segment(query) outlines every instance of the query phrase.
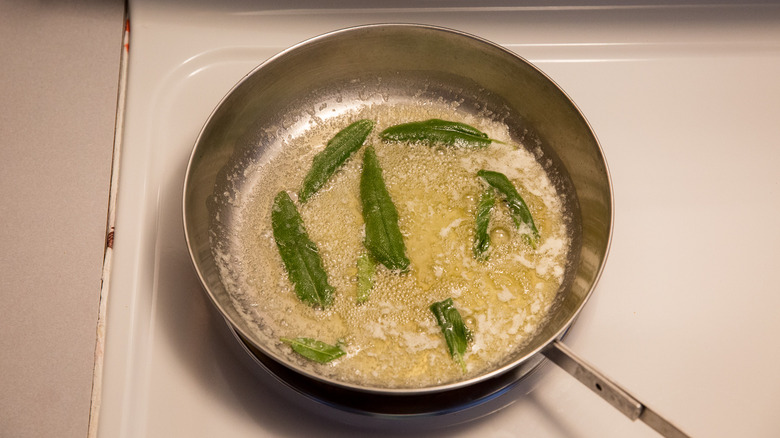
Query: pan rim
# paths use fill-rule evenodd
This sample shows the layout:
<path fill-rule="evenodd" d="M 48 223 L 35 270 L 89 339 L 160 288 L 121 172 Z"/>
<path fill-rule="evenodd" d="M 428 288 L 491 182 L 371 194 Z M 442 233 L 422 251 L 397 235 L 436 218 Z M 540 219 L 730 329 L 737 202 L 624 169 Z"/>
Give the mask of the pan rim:
<path fill-rule="evenodd" d="M 262 69 L 302 47 L 334 37 L 342 34 L 376 28 L 409 28 L 448 33 L 473 40 L 499 50 L 533 69 L 560 92 L 568 101 L 585 124 L 592 136 L 605 170 L 606 182 L 609 193 L 609 223 L 603 256 L 587 292 L 577 308 L 556 331 L 536 347 L 527 351 L 524 355 L 500 367 L 479 374 L 473 377 L 444 384 L 414 388 L 375 387 L 355 384 L 330 378 L 303 370 L 294 369 L 299 373 L 328 384 L 355 391 L 379 394 L 398 395 L 421 395 L 448 391 L 465 387 L 503 374 L 542 352 L 550 344 L 563 335 L 578 317 L 592 295 L 604 271 L 612 241 L 614 225 L 614 194 L 608 164 L 602 147 L 590 123 L 573 100 L 552 78 L 521 56 L 497 44 L 480 37 L 462 31 L 434 25 L 407 23 L 375 23 L 344 28 L 325 33 L 302 41 L 274 55 L 252 69 L 237 82 L 222 98 L 209 115 L 197 136 L 186 168 L 183 189 L 182 206 L 184 234 L 190 259 L 202 286 L 211 302 L 231 326 L 240 335 L 260 351 L 286 367 L 290 367 L 284 360 L 263 346 L 257 344 L 251 334 L 246 332 L 222 307 L 196 261 L 196 255 L 191 240 L 191 235 L 188 223 L 187 193 L 191 183 L 193 165 L 205 132 L 228 98 L 255 74 Z"/>

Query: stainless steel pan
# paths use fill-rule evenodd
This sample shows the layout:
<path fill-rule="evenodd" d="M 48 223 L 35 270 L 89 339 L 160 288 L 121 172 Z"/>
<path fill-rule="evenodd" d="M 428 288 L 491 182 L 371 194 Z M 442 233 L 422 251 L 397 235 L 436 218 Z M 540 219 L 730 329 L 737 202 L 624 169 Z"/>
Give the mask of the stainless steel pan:
<path fill-rule="evenodd" d="M 398 396 L 456 391 L 494 379 L 540 360 L 542 354 L 565 369 L 632 419 L 639 418 L 668 437 L 685 435 L 571 353 L 559 340 L 571 325 L 593 291 L 604 266 L 610 243 L 613 219 L 613 202 L 611 184 L 605 158 L 594 133 L 576 106 L 550 78 L 523 59 L 493 43 L 454 30 L 418 25 L 383 24 L 351 28 L 319 36 L 293 47 L 268 60 L 242 79 L 211 114 L 196 142 L 186 174 L 183 207 L 185 233 L 192 260 L 205 289 L 218 310 L 253 351 L 297 373 L 348 392 Z M 223 224 L 230 213 L 215 200 L 223 192 L 240 191 L 242 182 L 225 177 L 250 162 L 257 162 L 275 156 L 284 145 L 283 138 L 305 129 L 305 121 L 317 116 L 318 111 L 348 111 L 382 101 L 388 102 L 431 101 L 458 102 L 461 110 L 490 114 L 507 125 L 513 138 L 526 144 L 539 144 L 545 158 L 544 167 L 564 197 L 566 210 L 572 219 L 572 249 L 568 263 L 568 269 L 547 323 L 537 332 L 531 341 L 503 364 L 476 377 L 444 385 L 412 389 L 376 388 L 329 380 L 297 366 L 267 346 L 268 340 L 257 336 L 229 296 L 215 262 L 212 241 L 222 239 L 225 231 L 214 225 L 217 214 Z"/>

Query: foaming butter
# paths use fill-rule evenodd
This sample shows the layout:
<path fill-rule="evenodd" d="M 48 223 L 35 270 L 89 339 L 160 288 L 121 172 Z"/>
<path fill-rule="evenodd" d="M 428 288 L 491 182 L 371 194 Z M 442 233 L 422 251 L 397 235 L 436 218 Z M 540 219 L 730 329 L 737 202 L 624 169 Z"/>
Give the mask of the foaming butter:
<path fill-rule="evenodd" d="M 502 363 L 511 352 L 529 340 L 547 314 L 561 284 L 570 243 L 560 196 L 533 154 L 511 140 L 504 125 L 444 108 L 410 105 L 375 105 L 360 112 L 343 115 L 318 123 L 301 136 L 289 139 L 283 153 L 257 167 L 251 193 L 234 207 L 237 219 L 227 243 L 218 250 L 226 288 L 247 318 L 258 326 L 258 335 L 266 338 L 274 351 L 327 378 L 367 386 L 391 388 L 414 388 L 448 383 L 475 375 Z M 411 264 L 409 273 L 399 274 L 379 265 L 368 301 L 357 304 L 356 259 L 365 252 L 359 186 L 363 148 L 353 155 L 316 195 L 298 207 L 311 240 L 316 243 L 335 294 L 334 304 L 327 309 L 315 309 L 297 299 L 272 237 L 270 213 L 274 195 L 286 189 L 294 199 L 313 157 L 338 130 L 361 118 L 373 119 L 377 124 L 365 143 L 374 145 L 387 187 L 400 216 L 399 223 Z M 542 239 L 535 250 L 522 237 L 524 229 L 516 229 L 503 202 L 496 202 L 490 221 L 491 248 L 487 262 L 474 260 L 475 209 L 480 195 L 487 187 L 476 174 L 481 168 L 504 173 L 513 183 L 529 207 Z M 432 118 L 466 122 L 500 141 L 480 150 L 380 142 L 377 134 L 390 125 Z M 451 296 L 473 336 L 465 357 L 467 373 L 450 357 L 443 336 L 428 306 Z M 305 361 L 277 340 L 281 337 L 307 337 L 342 346 L 348 354 L 326 365 Z"/>

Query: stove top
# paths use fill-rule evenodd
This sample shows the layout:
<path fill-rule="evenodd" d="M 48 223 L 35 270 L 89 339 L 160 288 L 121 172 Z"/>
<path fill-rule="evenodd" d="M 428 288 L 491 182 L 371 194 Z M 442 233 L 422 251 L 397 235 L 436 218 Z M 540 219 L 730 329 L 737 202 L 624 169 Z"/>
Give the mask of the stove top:
<path fill-rule="evenodd" d="M 511 6 L 508 2 L 473 7 L 464 2 L 427 2 L 424 7 L 363 8 L 350 3 L 320 10 L 316 4 L 294 7 L 238 1 L 227 4 L 130 1 L 129 58 L 117 184 L 114 245 L 106 301 L 103 371 L 97 378 L 93 435 L 101 437 L 334 436 L 370 434 L 376 436 L 435 436 L 653 437 L 655 433 L 640 422 L 631 422 L 564 372 L 547 363 L 492 402 L 459 412 L 403 419 L 361 415 L 310 400 L 265 372 L 243 351 L 203 293 L 186 251 L 181 218 L 181 193 L 186 164 L 200 128 L 223 95 L 252 68 L 287 47 L 318 34 L 353 25 L 384 22 L 415 22 L 455 28 L 501 44 L 538 66 L 562 87 L 578 105 L 599 137 L 611 170 L 615 200 L 615 225 L 611 252 L 600 282 L 567 339 L 567 345 L 692 436 L 772 436 L 779 430 L 780 376 L 773 368 L 780 356 L 780 343 L 759 336 L 780 331 L 780 298 L 769 275 L 780 262 L 776 247 L 780 244 L 778 179 L 780 124 L 780 5 L 577 6 Z"/>

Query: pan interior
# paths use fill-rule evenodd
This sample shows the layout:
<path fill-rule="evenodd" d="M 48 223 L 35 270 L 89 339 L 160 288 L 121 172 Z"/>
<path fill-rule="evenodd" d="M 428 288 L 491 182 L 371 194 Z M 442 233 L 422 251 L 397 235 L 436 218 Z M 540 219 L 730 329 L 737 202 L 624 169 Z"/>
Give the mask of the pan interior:
<path fill-rule="evenodd" d="M 188 169 L 184 202 L 185 228 L 193 260 L 208 293 L 224 316 L 246 340 L 264 354 L 308 376 L 351 389 L 384 392 L 432 392 L 451 389 L 500 374 L 522 362 L 561 333 L 568 326 L 592 290 L 606 255 L 611 227 L 611 196 L 606 169 L 600 149 L 586 122 L 564 94 L 540 72 L 512 54 L 483 41 L 454 32 L 419 26 L 370 26 L 327 35 L 287 51 L 258 68 L 237 85 L 214 112 L 199 137 Z M 563 282 L 547 319 L 531 340 L 489 371 L 467 380 L 421 388 L 392 389 L 335 381 L 278 352 L 278 334 L 263 331 L 262 322 L 247 316 L 250 304 L 235 300 L 224 285 L 231 284 L 231 275 L 239 275 L 243 260 L 236 259 L 219 244 L 230 240 L 236 219 L 236 206 L 253 190 L 264 171 L 274 160 L 284 160 L 289 142 L 330 121 L 374 106 L 427 105 L 465 117 L 488 119 L 506 126 L 511 139 L 533 151 L 561 197 L 571 241 Z M 226 271 L 218 266 L 235 267 Z"/>

